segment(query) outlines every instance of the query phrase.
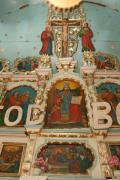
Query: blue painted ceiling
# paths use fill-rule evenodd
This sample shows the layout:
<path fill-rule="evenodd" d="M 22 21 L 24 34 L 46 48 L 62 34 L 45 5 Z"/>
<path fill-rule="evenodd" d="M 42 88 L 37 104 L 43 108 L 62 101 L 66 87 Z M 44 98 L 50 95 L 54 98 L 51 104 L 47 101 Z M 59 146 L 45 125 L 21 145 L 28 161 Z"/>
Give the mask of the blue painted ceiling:
<path fill-rule="evenodd" d="M 35 56 L 39 56 L 39 51 L 41 47 L 40 34 L 44 29 L 47 19 L 48 12 L 48 8 L 47 4 L 45 4 L 43 0 L 0 0 L 0 57 L 4 57 L 8 59 L 13 62 L 16 57 Z M 101 51 L 115 55 L 120 57 L 120 22 L 119 24 L 120 18 L 120 0 L 85 0 L 83 4 L 86 15 L 86 18 L 92 29 L 94 34 L 93 42 L 95 46 L 97 51 Z M 79 46 L 77 52 L 75 56 L 76 59 L 80 59 L 81 55 L 81 44 L 79 39 Z"/>

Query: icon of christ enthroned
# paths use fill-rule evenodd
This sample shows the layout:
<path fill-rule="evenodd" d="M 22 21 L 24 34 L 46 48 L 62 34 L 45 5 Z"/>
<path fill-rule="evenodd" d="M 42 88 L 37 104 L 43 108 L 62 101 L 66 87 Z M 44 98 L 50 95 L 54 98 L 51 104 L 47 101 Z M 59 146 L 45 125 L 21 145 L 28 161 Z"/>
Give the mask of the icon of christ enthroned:
<path fill-rule="evenodd" d="M 85 127 L 87 127 L 87 121 L 88 123 L 87 117 L 87 113 L 85 103 L 85 98 L 83 90 L 80 87 L 76 82 L 68 80 L 62 80 L 64 81 L 60 81 L 54 85 L 49 93 L 48 98 L 48 104 L 46 116 L 46 120 L 47 120 L 46 124 L 46 128 L 62 128 L 60 127 L 66 128 Z"/>

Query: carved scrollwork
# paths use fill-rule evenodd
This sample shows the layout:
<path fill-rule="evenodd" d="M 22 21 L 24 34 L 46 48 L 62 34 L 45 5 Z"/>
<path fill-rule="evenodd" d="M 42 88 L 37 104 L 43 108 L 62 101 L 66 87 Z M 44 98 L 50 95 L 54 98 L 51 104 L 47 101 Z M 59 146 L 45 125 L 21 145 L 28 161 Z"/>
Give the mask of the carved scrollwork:
<path fill-rule="evenodd" d="M 44 93 L 45 85 L 45 83 L 41 84 L 38 88 L 37 95 L 35 102 L 37 106 L 38 104 L 39 108 L 38 110 L 38 108 L 34 108 L 33 112 L 33 116 L 32 120 L 34 121 L 40 119 L 41 119 L 41 122 L 43 122 L 45 114 L 46 101 L 47 97 L 46 93 Z"/>
<path fill-rule="evenodd" d="M 107 165 L 103 165 L 102 167 L 102 171 L 105 178 L 110 178 L 108 179 L 112 178 L 112 173 L 110 167 Z"/>
<path fill-rule="evenodd" d="M 39 82 L 40 81 L 41 83 L 41 81 L 45 81 L 49 80 L 52 75 L 51 66 L 51 58 L 47 55 L 42 55 L 39 59 L 39 65 L 35 72 L 36 72 L 36 74 Z"/>
<path fill-rule="evenodd" d="M 60 57 L 59 62 L 56 63 L 57 68 L 59 72 L 73 72 L 77 63 L 74 59 L 73 61 L 73 58 L 69 58 L 71 57 L 67 58 L 61 58 Z"/>
<path fill-rule="evenodd" d="M 104 177 L 108 178 L 109 176 L 109 179 L 112 175 L 111 169 L 110 168 L 108 164 L 108 153 L 106 144 L 103 142 L 99 142 L 98 145 L 99 154 L 101 166 L 102 168 L 102 172 L 104 176 Z"/>
<path fill-rule="evenodd" d="M 1 85 L 0 83 L 0 103 L 1 103 L 4 97 L 7 90 L 6 88 L 6 84 L 2 83 Z"/>
<path fill-rule="evenodd" d="M 97 100 L 96 90 L 94 86 L 94 83 L 91 82 L 94 81 L 93 78 L 88 78 L 88 80 L 90 84 L 88 86 L 89 96 L 91 104 L 92 107 L 93 102 L 96 102 Z"/>
<path fill-rule="evenodd" d="M 46 83 L 52 75 L 51 68 L 50 69 L 51 65 L 51 60 L 49 56 L 47 55 L 42 55 L 40 59 L 39 57 L 39 65 L 35 72 L 36 72 L 37 77 L 38 87 L 37 94 L 35 102 L 36 106 L 33 111 L 32 114 L 32 121 L 38 120 L 38 118 L 43 126 L 44 123 L 45 111 L 46 105 L 47 93 L 46 95 L 45 89 Z"/>
<path fill-rule="evenodd" d="M 9 71 L 9 62 L 4 58 L 0 58 L 0 72 L 5 72 Z"/>
<path fill-rule="evenodd" d="M 94 53 L 91 51 L 84 51 L 83 54 L 82 63 L 83 61 L 83 66 L 95 66 L 95 62 Z"/>
<path fill-rule="evenodd" d="M 42 67 L 46 68 L 50 68 L 51 66 L 51 61 L 50 56 L 46 55 L 48 54 L 44 54 L 38 59 L 39 63 L 39 68 L 44 68 Z"/>
<path fill-rule="evenodd" d="M 102 142 L 99 142 L 98 145 L 99 152 L 101 164 L 107 164 L 108 162 L 108 154 L 106 144 Z"/>

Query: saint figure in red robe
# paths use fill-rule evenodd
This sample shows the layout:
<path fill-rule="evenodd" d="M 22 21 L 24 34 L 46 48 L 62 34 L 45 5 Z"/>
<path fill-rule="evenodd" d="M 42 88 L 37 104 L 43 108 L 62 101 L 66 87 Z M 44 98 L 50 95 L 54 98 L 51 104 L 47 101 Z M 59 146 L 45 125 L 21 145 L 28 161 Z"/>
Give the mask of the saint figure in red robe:
<path fill-rule="evenodd" d="M 61 99 L 59 96 L 55 96 L 53 101 L 53 105 L 51 113 L 51 119 L 52 123 L 56 122 L 60 122 L 61 118 L 61 113 L 60 109 Z"/>
<path fill-rule="evenodd" d="M 93 33 L 88 24 L 89 23 L 85 23 L 83 27 L 80 31 L 80 34 L 79 35 L 82 39 L 82 51 L 95 51 L 95 49 L 91 39 L 92 39 L 93 35 Z"/>
<path fill-rule="evenodd" d="M 49 27 L 50 26 L 46 26 L 45 30 L 43 31 L 41 35 L 42 47 L 39 53 L 39 54 L 43 55 L 42 54 L 52 55 L 52 46 L 53 36 L 51 31 Z"/>

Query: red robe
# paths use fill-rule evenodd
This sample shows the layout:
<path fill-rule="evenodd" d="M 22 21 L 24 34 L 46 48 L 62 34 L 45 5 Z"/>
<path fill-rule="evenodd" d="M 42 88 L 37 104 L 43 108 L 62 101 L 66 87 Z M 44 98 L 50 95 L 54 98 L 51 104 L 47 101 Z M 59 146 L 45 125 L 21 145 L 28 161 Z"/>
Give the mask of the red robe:
<path fill-rule="evenodd" d="M 40 49 L 40 54 L 45 54 L 48 48 L 48 35 L 46 31 L 43 31 L 41 35 L 41 40 L 43 44 L 41 51 Z"/>
<path fill-rule="evenodd" d="M 61 120 L 61 116 L 60 103 L 60 97 L 56 96 L 55 95 L 52 109 L 51 116 L 51 121 L 54 122 L 59 122 Z"/>
<path fill-rule="evenodd" d="M 85 49 L 93 51 L 95 50 L 94 46 L 91 39 L 93 37 L 93 33 L 91 29 L 89 28 L 88 27 L 88 31 L 82 34 L 82 45 L 83 49 Z"/>
<path fill-rule="evenodd" d="M 15 95 L 11 95 L 9 99 L 10 106 L 19 106 L 20 105 Z"/>
<path fill-rule="evenodd" d="M 52 43 L 53 37 L 51 32 L 49 31 L 45 31 L 47 30 L 43 31 L 41 35 L 42 47 L 39 53 L 40 54 L 45 54 L 52 55 Z"/>
<path fill-rule="evenodd" d="M 74 122 L 74 123 L 78 122 L 82 122 L 82 113 L 80 109 L 80 105 L 76 104 L 71 104 L 69 108 L 69 115 L 70 121 Z"/>

